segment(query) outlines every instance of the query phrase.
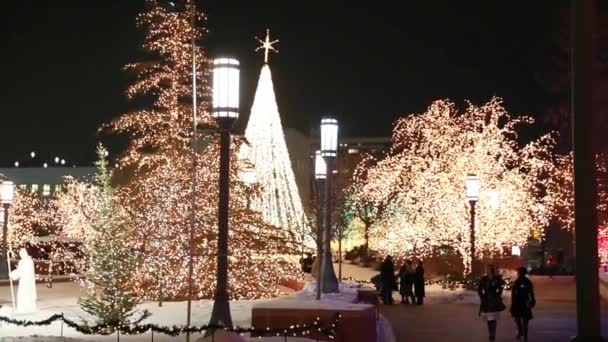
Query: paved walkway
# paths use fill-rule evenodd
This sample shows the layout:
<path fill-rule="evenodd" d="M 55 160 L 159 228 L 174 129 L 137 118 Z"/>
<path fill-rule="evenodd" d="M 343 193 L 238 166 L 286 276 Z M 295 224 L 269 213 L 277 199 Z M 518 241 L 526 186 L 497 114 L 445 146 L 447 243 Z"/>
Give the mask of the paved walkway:
<path fill-rule="evenodd" d="M 398 341 L 444 342 L 453 341 L 488 341 L 485 323 L 477 315 L 479 306 L 468 304 L 436 304 L 419 307 L 403 305 L 381 306 L 381 312 L 391 321 Z M 535 318 L 530 322 L 529 341 L 548 342 L 569 341 L 576 333 L 576 314 L 574 288 L 574 279 L 570 277 L 556 277 L 552 280 L 547 277 L 533 277 L 532 281 L 536 284 L 537 300 L 537 305 L 534 311 Z M 506 310 L 502 315 L 498 325 L 497 341 L 515 341 L 516 327 L 509 314 Z M 602 309 L 604 314 L 602 320 L 604 336 L 608 331 L 608 306 L 604 304 Z"/>
<path fill-rule="evenodd" d="M 478 305 L 470 304 L 455 303 L 453 304 L 433 304 L 421 306 L 414 306 L 398 304 L 387 306 L 382 305 L 380 309 L 382 314 L 391 322 L 398 342 L 433 342 L 488 341 L 486 324 L 478 316 Z M 545 276 L 532 276 L 537 298 L 537 305 L 534 311 L 534 318 L 530 323 L 529 341 L 544 342 L 550 342 L 569 341 L 576 333 L 575 281 L 573 277 L 565 276 L 557 276 L 552 279 Z M 506 310 L 502 315 L 498 324 L 497 341 L 515 341 L 516 327 L 509 314 Z M 343 277 L 351 276 L 358 279 L 367 280 L 377 272 L 373 270 L 346 264 L 343 268 Z M 602 326 L 604 336 L 608 336 L 608 306 L 607 302 L 602 302 Z M 507 299 L 505 304 L 509 305 L 511 299 Z"/>

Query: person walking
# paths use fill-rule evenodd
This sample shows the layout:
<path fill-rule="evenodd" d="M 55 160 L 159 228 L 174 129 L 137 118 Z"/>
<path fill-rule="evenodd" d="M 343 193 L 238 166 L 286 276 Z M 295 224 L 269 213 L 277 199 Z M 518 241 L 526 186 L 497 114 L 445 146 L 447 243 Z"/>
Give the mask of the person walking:
<path fill-rule="evenodd" d="M 523 338 L 524 342 L 528 340 L 528 326 L 529 320 L 533 317 L 531 309 L 535 306 L 536 302 L 532 282 L 526 277 L 527 271 L 524 267 L 517 268 L 518 277 L 513 284 L 512 290 L 512 301 L 510 310 L 511 314 L 515 320 L 517 327 L 517 334 L 516 338 L 519 339 Z"/>
<path fill-rule="evenodd" d="M 419 260 L 414 273 L 414 286 L 416 301 L 416 305 L 423 305 L 425 294 L 425 283 L 423 263 L 422 260 Z"/>
<path fill-rule="evenodd" d="M 489 336 L 489 341 L 495 341 L 496 335 L 497 323 L 500 312 L 506 309 L 501 297 L 502 295 L 504 283 L 502 279 L 493 265 L 488 265 L 486 274 L 480 280 L 478 288 L 478 292 L 480 299 L 480 308 L 479 313 L 487 323 Z"/>
<path fill-rule="evenodd" d="M 390 305 L 393 303 L 392 296 L 392 292 L 394 287 L 396 283 L 394 266 L 392 258 L 389 254 L 383 262 L 381 266 L 381 272 L 382 286 L 381 291 L 382 297 L 384 304 Z"/>
<path fill-rule="evenodd" d="M 411 260 L 407 260 L 405 264 L 400 268 L 398 275 L 400 284 L 399 289 L 400 294 L 402 299 L 401 302 L 403 304 L 409 304 L 411 299 L 411 304 L 415 304 L 415 299 L 413 291 L 414 276 L 415 276 L 413 265 Z"/>

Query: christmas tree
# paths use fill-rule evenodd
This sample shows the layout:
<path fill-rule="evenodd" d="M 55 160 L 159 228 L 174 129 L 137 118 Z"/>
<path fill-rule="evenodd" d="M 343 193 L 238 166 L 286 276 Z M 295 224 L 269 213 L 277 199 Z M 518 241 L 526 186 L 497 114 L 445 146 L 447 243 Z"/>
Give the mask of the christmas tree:
<path fill-rule="evenodd" d="M 254 164 L 256 179 L 262 188 L 261 196 L 252 203 L 252 207 L 261 212 L 265 221 L 273 225 L 287 229 L 292 236 L 302 245 L 311 245 L 312 240 L 302 238 L 310 236 L 306 233 L 308 224 L 304 213 L 302 203 L 295 179 L 282 127 L 273 87 L 271 72 L 267 63 L 268 59 L 268 50 L 273 49 L 271 40 L 268 33 L 265 41 L 261 41 L 266 54 L 264 66 L 261 71 L 247 127 L 245 133 L 245 137 L 251 145 L 248 149 L 248 157 Z"/>
<path fill-rule="evenodd" d="M 190 231 L 193 225 L 193 298 L 212 298 L 215 285 L 219 155 L 219 142 L 216 134 L 208 133 L 209 145 L 202 151 L 192 152 L 192 55 L 196 66 L 198 104 L 196 122 L 212 131 L 216 125 L 209 112 L 210 97 L 208 84 L 209 62 L 203 49 L 197 45 L 192 53 L 192 38 L 197 41 L 205 35 L 202 23 L 204 16 L 194 8 L 194 1 L 188 1 L 182 6 L 166 7 L 162 1 L 146 0 L 147 10 L 138 17 L 138 24 L 146 30 L 144 47 L 150 54 L 151 60 L 131 64 L 126 67 L 136 75 L 136 80 L 127 90 L 128 98 L 148 105 L 119 117 L 107 126 L 110 132 L 129 135 L 130 143 L 118 161 L 120 177 L 129 179 L 118 189 L 120 201 L 129 214 L 129 227 L 134 233 L 133 247 L 143 261 L 134 278 L 135 289 L 143 298 L 156 299 L 160 297 L 183 298 L 189 295 L 189 281 Z M 235 156 L 242 142 L 235 138 L 232 145 L 234 159 L 231 163 L 230 180 L 231 186 L 229 247 L 230 251 L 230 297 L 238 300 L 271 296 L 279 293 L 275 285 L 286 279 L 300 277 L 297 268 L 282 258 L 296 250 L 289 244 L 289 236 L 284 231 L 263 222 L 261 216 L 248 208 L 247 203 L 255 193 L 249 185 L 239 180 L 240 170 Z M 196 19 L 193 27 L 191 20 L 193 13 Z"/>
<path fill-rule="evenodd" d="M 96 196 L 99 201 L 89 234 L 91 234 L 87 258 L 89 263 L 85 281 L 90 284 L 90 294 L 86 297 L 78 300 L 82 310 L 97 318 L 97 324 L 106 324 L 113 327 L 134 322 L 129 322 L 129 318 L 135 313 L 134 309 L 138 301 L 131 291 L 129 284 L 137 265 L 137 260 L 130 248 L 128 233 L 126 229 L 124 214 L 117 203 L 114 191 L 110 183 L 111 177 L 106 158 L 106 150 L 99 145 L 98 150 L 99 161 L 97 162 L 98 172 L 96 176 Z M 135 322 L 139 322 L 150 314 L 144 311 L 140 318 Z"/>

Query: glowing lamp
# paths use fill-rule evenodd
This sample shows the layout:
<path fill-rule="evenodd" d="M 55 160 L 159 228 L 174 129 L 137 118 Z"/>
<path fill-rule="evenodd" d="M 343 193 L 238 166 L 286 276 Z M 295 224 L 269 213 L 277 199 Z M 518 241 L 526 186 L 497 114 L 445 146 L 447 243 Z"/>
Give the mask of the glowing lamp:
<path fill-rule="evenodd" d="M 254 168 L 249 167 L 242 170 L 242 174 L 241 177 L 243 182 L 250 185 L 256 183 L 256 177 Z"/>
<path fill-rule="evenodd" d="M 3 204 L 12 204 L 12 203 L 14 196 L 14 190 L 15 186 L 13 182 L 9 181 L 3 181 L 0 185 L 0 202 Z"/>
<path fill-rule="evenodd" d="M 232 58 L 218 58 L 214 60 L 213 75 L 213 117 L 217 119 L 230 119 L 234 120 L 238 118 L 239 114 L 239 61 Z"/>
<path fill-rule="evenodd" d="M 35 158 L 36 154 L 33 150 L 30 154 L 31 158 Z"/>
<path fill-rule="evenodd" d="M 478 201 L 479 197 L 479 179 L 477 175 L 473 174 L 468 174 L 466 180 L 466 195 L 468 200 L 474 202 Z"/>
<path fill-rule="evenodd" d="M 66 162 L 65 159 L 61 159 L 61 165 L 65 165 Z"/>
<path fill-rule="evenodd" d="M 329 117 L 325 117 L 321 119 L 321 157 L 330 157 L 334 158 L 337 157 L 338 137 L 338 123 L 337 119 Z"/>
<path fill-rule="evenodd" d="M 511 254 L 514 256 L 521 256 L 521 248 L 518 246 L 512 246 L 511 249 Z"/>
<path fill-rule="evenodd" d="M 15 167 L 19 167 L 20 163 L 19 165 L 19 161 L 15 161 L 14 164 Z"/>
<path fill-rule="evenodd" d="M 60 159 L 59 157 L 55 157 L 54 160 L 54 161 L 56 164 L 59 163 Z"/>
<path fill-rule="evenodd" d="M 321 151 L 317 150 L 315 154 L 315 168 L 314 166 L 315 174 L 315 179 L 326 179 L 327 175 L 327 167 L 326 162 L 322 156 Z"/>

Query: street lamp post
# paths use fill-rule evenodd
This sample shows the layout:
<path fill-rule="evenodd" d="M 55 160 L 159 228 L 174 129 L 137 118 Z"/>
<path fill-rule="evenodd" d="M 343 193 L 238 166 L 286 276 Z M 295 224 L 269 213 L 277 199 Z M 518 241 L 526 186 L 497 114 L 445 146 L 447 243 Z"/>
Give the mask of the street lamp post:
<path fill-rule="evenodd" d="M 14 196 L 14 183 L 10 181 L 3 181 L 0 185 L 0 201 L 3 207 L 3 232 L 2 249 L 0 257 L 0 278 L 5 279 L 9 277 L 8 262 L 11 260 L 8 260 L 8 231 L 9 209 L 12 203 Z"/>
<path fill-rule="evenodd" d="M 316 186 L 316 243 L 317 249 L 316 258 L 317 266 L 320 266 L 323 259 L 323 213 L 322 215 L 323 207 L 323 194 L 321 191 L 326 180 L 327 176 L 327 166 L 325 160 L 321 155 L 321 151 L 317 150 L 315 154 L 315 164 L 314 166 Z M 321 300 L 322 277 L 322 273 L 318 267 L 317 277 L 316 300 Z"/>
<path fill-rule="evenodd" d="M 213 115 L 219 127 L 220 139 L 219 199 L 218 204 L 218 238 L 216 287 L 210 325 L 220 325 L 226 327 L 232 327 L 232 322 L 229 304 L 228 285 L 228 240 L 229 218 L 229 190 L 230 168 L 231 129 L 239 114 L 239 61 L 232 58 L 218 58 L 214 60 L 213 77 Z M 207 335 L 213 333 L 208 330 Z"/>
<path fill-rule="evenodd" d="M 475 271 L 474 267 L 475 263 L 475 210 L 476 203 L 479 199 L 479 179 L 477 175 L 473 174 L 468 174 L 466 180 L 466 195 L 470 205 L 470 281 L 473 282 L 475 275 Z"/>
<path fill-rule="evenodd" d="M 331 220 L 331 175 L 333 168 L 333 164 L 337 156 L 338 138 L 338 122 L 335 118 L 329 117 L 325 117 L 321 119 L 321 155 L 326 163 L 326 177 L 324 189 L 324 244 L 324 249 L 320 279 L 323 293 L 332 293 L 339 292 L 339 284 L 333 266 L 331 252 L 331 239 L 332 235 Z"/>

